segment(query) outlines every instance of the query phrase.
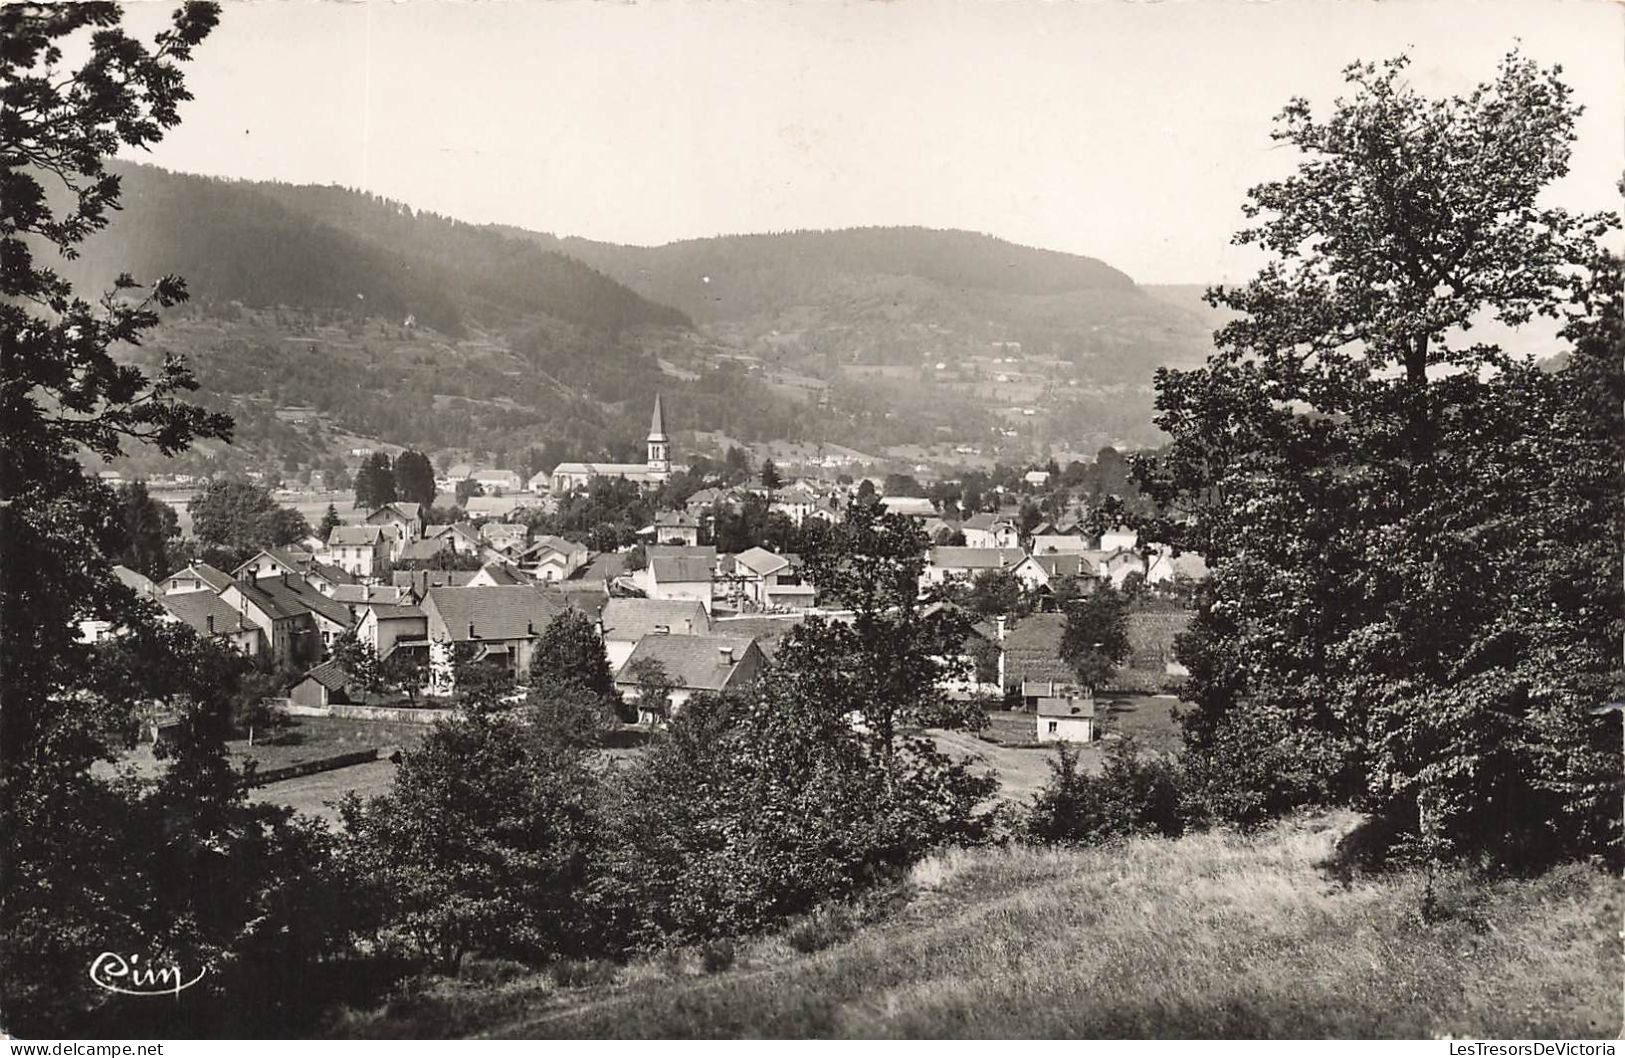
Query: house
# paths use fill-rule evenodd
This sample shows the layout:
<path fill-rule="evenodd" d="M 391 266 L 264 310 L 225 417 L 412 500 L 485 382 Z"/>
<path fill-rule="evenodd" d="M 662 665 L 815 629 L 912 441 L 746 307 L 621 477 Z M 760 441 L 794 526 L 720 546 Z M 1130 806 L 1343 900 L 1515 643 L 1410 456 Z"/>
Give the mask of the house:
<path fill-rule="evenodd" d="M 1051 476 L 1048 471 L 1040 470 L 1033 470 L 1025 473 L 1023 479 L 1026 484 L 1036 487 L 1043 487 L 1047 485 Z"/>
<path fill-rule="evenodd" d="M 800 576 L 799 561 L 792 556 L 780 556 L 762 547 L 753 547 L 733 557 L 733 582 L 738 584 L 738 594 L 747 605 L 762 610 L 808 608 L 813 604 L 816 590 Z"/>
<path fill-rule="evenodd" d="M 628 464 L 585 462 L 566 462 L 556 465 L 550 477 L 551 492 L 560 494 L 584 487 L 594 478 L 616 478 L 632 481 L 641 485 L 657 485 L 669 480 L 671 472 L 671 441 L 664 428 L 662 399 L 657 394 L 646 442 L 646 461 L 641 464 Z"/>
<path fill-rule="evenodd" d="M 968 581 L 987 570 L 1008 570 L 1013 572 L 1028 556 L 1019 548 L 988 548 L 937 546 L 929 550 L 922 576 L 922 586 L 940 584 L 950 580 Z"/>
<path fill-rule="evenodd" d="M 478 483 L 487 493 L 496 495 L 520 491 L 522 484 L 519 474 L 513 470 L 482 468 L 473 471 L 467 478 Z"/>
<path fill-rule="evenodd" d="M 648 598 L 670 600 L 688 600 L 700 602 L 709 614 L 714 604 L 712 575 L 715 563 L 713 559 L 700 555 L 659 555 L 649 557 L 647 570 Z"/>
<path fill-rule="evenodd" d="M 1121 589 L 1128 576 L 1135 573 L 1145 574 L 1146 568 L 1145 560 L 1137 551 L 1123 549 L 1097 553 L 1089 553 L 1100 580 L 1110 582 L 1114 588 Z"/>
<path fill-rule="evenodd" d="M 260 634 L 259 654 L 268 657 L 272 664 L 287 667 L 300 667 L 320 660 L 323 650 L 313 611 L 301 604 L 297 598 L 277 597 L 265 590 L 264 586 L 280 582 L 280 578 L 266 578 L 262 580 L 233 580 L 218 597 L 239 613 L 243 622 L 255 626 Z"/>
<path fill-rule="evenodd" d="M 454 660 L 458 647 L 469 647 L 474 661 L 492 665 L 519 680 L 526 679 L 536 640 L 548 623 L 568 606 L 562 595 L 526 585 L 502 586 L 430 587 L 421 603 L 429 638 L 431 685 L 435 693 L 450 693 L 455 687 Z"/>
<path fill-rule="evenodd" d="M 1013 573 L 1026 591 L 1040 591 L 1054 587 L 1059 581 L 1068 579 L 1092 581 L 1096 574 L 1094 568 L 1082 554 L 1076 553 L 1057 554 L 1051 553 L 1042 555 L 1031 555 L 1018 564 Z"/>
<path fill-rule="evenodd" d="M 546 471 L 537 471 L 526 482 L 526 490 L 535 495 L 546 495 L 550 490 L 550 473 Z"/>
<path fill-rule="evenodd" d="M 485 544 L 475 527 L 465 523 L 459 523 L 452 525 L 430 525 L 425 528 L 425 539 L 432 540 L 445 538 L 452 550 L 462 554 L 477 555 Z"/>
<path fill-rule="evenodd" d="M 421 538 L 423 533 L 422 509 L 420 503 L 397 501 L 383 506 L 371 512 L 366 519 L 366 524 L 377 525 L 394 525 L 397 529 L 398 548 Z"/>
<path fill-rule="evenodd" d="M 551 582 L 563 581 L 575 575 L 589 561 L 590 551 L 584 545 L 553 535 L 543 535 L 514 557 L 519 567 L 538 581 Z"/>
<path fill-rule="evenodd" d="M 701 489 L 690 495 L 685 504 L 685 511 L 694 518 L 701 519 L 707 517 L 715 506 L 737 507 L 739 503 L 739 494 L 736 490 L 714 487 L 708 487 Z"/>
<path fill-rule="evenodd" d="M 392 572 L 392 585 L 403 592 L 403 599 L 422 600 L 430 587 L 455 587 L 466 586 L 478 571 L 474 570 L 397 570 Z"/>
<path fill-rule="evenodd" d="M 172 619 L 188 625 L 201 637 L 219 641 L 249 656 L 257 656 L 260 650 L 260 628 L 246 620 L 241 612 L 230 605 L 220 596 L 210 591 L 176 593 L 160 597 L 158 601 L 167 615 Z"/>
<path fill-rule="evenodd" d="M 1138 535 L 1136 531 L 1126 526 L 1120 526 L 1102 534 L 1099 543 L 1100 550 L 1109 552 L 1114 550 L 1123 549 L 1132 550 L 1138 546 Z"/>
<path fill-rule="evenodd" d="M 465 585 L 469 587 L 527 585 L 533 583 L 529 578 L 512 567 L 502 563 L 488 563 L 473 573 Z"/>
<path fill-rule="evenodd" d="M 433 538 L 408 541 L 394 557 L 393 561 L 397 563 L 412 562 L 425 562 L 433 560 L 440 552 L 453 550 L 452 540 L 448 533 Z"/>
<path fill-rule="evenodd" d="M 528 541 L 529 527 L 521 523 L 514 523 L 487 521 L 480 526 L 479 535 L 487 546 L 502 552 L 517 553 L 524 550 Z"/>
<path fill-rule="evenodd" d="M 349 607 L 354 615 L 363 606 L 373 603 L 398 604 L 411 599 L 407 589 L 391 585 L 373 584 L 347 584 L 338 586 L 331 596 L 336 601 Z"/>
<path fill-rule="evenodd" d="M 904 515 L 922 520 L 930 518 L 937 514 L 937 510 L 930 500 L 925 498 L 893 496 L 884 496 L 878 501 L 888 513 Z"/>
<path fill-rule="evenodd" d="M 115 564 L 112 568 L 113 575 L 125 586 L 129 588 L 139 596 L 150 599 L 160 597 L 162 592 L 157 583 L 139 572 L 123 565 Z"/>
<path fill-rule="evenodd" d="M 424 611 L 420 606 L 380 603 L 364 605 L 359 612 L 356 632 L 357 640 L 369 646 L 380 660 L 387 658 L 396 648 L 428 651 L 428 620 Z"/>
<path fill-rule="evenodd" d="M 349 606 L 321 592 L 305 578 L 290 574 L 275 578 L 259 578 L 252 582 L 256 589 L 274 600 L 282 609 L 291 611 L 302 608 L 310 613 L 312 622 L 324 650 L 329 648 L 354 627 L 354 617 Z"/>
<path fill-rule="evenodd" d="M 280 577 L 286 574 L 303 576 L 314 559 L 312 553 L 285 547 L 262 549 L 231 572 L 232 579 L 256 579 L 264 577 Z"/>
<path fill-rule="evenodd" d="M 1040 742 L 1056 742 L 1063 741 L 1085 743 L 1094 740 L 1095 702 L 1090 695 L 1041 696 L 1037 700 L 1035 710 L 1036 740 Z"/>
<path fill-rule="evenodd" d="M 640 531 L 640 535 L 651 535 L 657 544 L 688 546 L 698 546 L 700 524 L 699 519 L 685 512 L 663 511 L 656 516 L 652 525 Z"/>
<path fill-rule="evenodd" d="M 1155 545 L 1150 551 L 1146 573 L 1147 584 L 1171 582 L 1181 578 L 1196 581 L 1206 580 L 1209 572 L 1205 559 L 1198 553 L 1187 551 L 1175 556 L 1166 545 Z"/>
<path fill-rule="evenodd" d="M 378 525 L 339 525 L 331 530 L 328 537 L 326 559 L 352 575 L 363 578 L 373 578 L 388 560 L 395 534 Z"/>
<path fill-rule="evenodd" d="M 1088 550 L 1087 543 L 1081 536 L 1069 533 L 1036 533 L 1032 536 L 1030 550 L 1033 555 L 1052 554 L 1080 554 Z"/>
<path fill-rule="evenodd" d="M 162 592 L 166 595 L 200 591 L 221 592 L 233 581 L 231 575 L 204 562 L 196 562 L 165 578 L 159 585 Z"/>
<path fill-rule="evenodd" d="M 513 495 L 486 495 L 469 497 L 463 504 L 464 510 L 470 519 L 477 522 L 487 520 L 506 518 L 521 506 L 520 497 Z"/>
<path fill-rule="evenodd" d="M 1016 548 L 1019 543 L 1019 529 L 1012 518 L 986 513 L 978 513 L 964 520 L 960 528 L 965 537 L 965 546 L 971 548 Z"/>
<path fill-rule="evenodd" d="M 289 692 L 290 699 L 296 704 L 309 707 L 323 708 L 333 704 L 347 704 L 361 697 L 361 690 L 349 673 L 335 661 L 330 660 L 311 669 Z"/>
<path fill-rule="evenodd" d="M 772 494 L 769 510 L 785 515 L 798 528 L 820 506 L 817 494 L 805 484 L 799 483 L 777 490 Z"/>
<path fill-rule="evenodd" d="M 705 635 L 712 631 L 711 617 L 701 603 L 692 601 L 627 598 L 610 598 L 604 605 L 600 618 L 600 630 L 611 671 L 618 671 L 630 656 L 637 643 L 648 636 L 660 634 Z"/>
<path fill-rule="evenodd" d="M 765 665 L 765 658 L 752 639 L 732 636 L 658 634 L 644 636 L 615 675 L 616 687 L 626 701 L 639 704 L 639 722 L 653 723 L 673 714 L 689 701 L 695 693 L 713 693 L 745 687 L 753 683 Z M 643 661 L 658 662 L 671 686 L 659 715 L 643 705 L 639 676 Z"/>

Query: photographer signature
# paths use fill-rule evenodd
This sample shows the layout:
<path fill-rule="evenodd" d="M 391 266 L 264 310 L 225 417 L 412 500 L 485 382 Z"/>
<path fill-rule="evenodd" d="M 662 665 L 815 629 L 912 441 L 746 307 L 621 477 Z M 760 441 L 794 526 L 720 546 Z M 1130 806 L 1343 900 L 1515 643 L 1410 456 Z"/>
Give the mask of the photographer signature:
<path fill-rule="evenodd" d="M 91 981 L 105 990 L 124 995 L 139 996 L 176 995 L 200 981 L 208 970 L 201 970 L 188 981 L 181 968 L 173 964 L 168 966 L 140 965 L 142 956 L 135 954 L 125 957 L 113 952 L 103 952 L 94 959 L 88 971 Z"/>

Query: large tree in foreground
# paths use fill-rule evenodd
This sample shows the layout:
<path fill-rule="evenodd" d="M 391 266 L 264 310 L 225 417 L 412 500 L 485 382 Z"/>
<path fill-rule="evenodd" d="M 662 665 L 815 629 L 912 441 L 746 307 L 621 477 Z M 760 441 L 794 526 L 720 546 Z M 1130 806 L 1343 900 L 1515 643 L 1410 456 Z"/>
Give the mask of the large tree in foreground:
<path fill-rule="evenodd" d="M 1272 259 L 1246 287 L 1209 291 L 1209 301 L 1239 315 L 1216 335 L 1217 350 L 1202 370 L 1158 372 L 1158 423 L 1174 440 L 1160 458 L 1139 461 L 1136 474 L 1169 515 L 1154 533 L 1205 553 L 1214 570 L 1192 633 L 1182 645 L 1198 707 L 1186 722 L 1194 769 L 1215 812 L 1246 821 L 1311 799 L 1354 802 L 1439 850 L 1484 851 L 1509 859 L 1618 847 L 1618 727 L 1588 714 L 1619 685 L 1620 548 L 1618 272 L 1600 242 L 1618 223 L 1612 214 L 1580 216 L 1550 205 L 1542 192 L 1566 173 L 1578 110 L 1557 74 L 1512 54 L 1492 81 L 1459 98 L 1424 99 L 1406 84 L 1404 59 L 1346 70 L 1351 93 L 1321 119 L 1300 99 L 1281 113 L 1274 137 L 1302 154 L 1295 173 L 1252 189 L 1239 242 L 1265 250 Z M 1545 371 L 1476 338 L 1475 323 L 1523 324 L 1539 317 L 1560 321 L 1572 355 L 1566 368 Z"/>

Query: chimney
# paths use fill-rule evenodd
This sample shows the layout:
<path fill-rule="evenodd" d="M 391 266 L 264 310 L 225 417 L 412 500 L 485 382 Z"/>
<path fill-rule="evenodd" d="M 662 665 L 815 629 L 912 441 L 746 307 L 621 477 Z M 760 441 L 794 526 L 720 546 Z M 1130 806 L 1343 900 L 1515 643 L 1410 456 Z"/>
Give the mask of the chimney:
<path fill-rule="evenodd" d="M 527 637 L 534 637 L 536 633 L 535 632 L 533 620 L 527 620 Z"/>
<path fill-rule="evenodd" d="M 1005 615 L 998 615 L 994 619 L 998 642 L 1003 642 L 1006 636 L 1007 618 Z"/>
<path fill-rule="evenodd" d="M 285 587 L 291 588 L 291 575 L 288 571 L 284 571 L 282 575 L 282 579 Z"/>
<path fill-rule="evenodd" d="M 207 633 L 212 637 L 215 633 L 215 616 L 211 614 L 206 616 Z"/>
<path fill-rule="evenodd" d="M 600 639 L 604 638 L 605 631 L 605 627 L 601 618 L 595 622 L 596 631 Z"/>
<path fill-rule="evenodd" d="M 471 640 L 478 638 L 475 629 L 475 624 L 471 621 L 468 627 L 468 638 Z"/>
<path fill-rule="evenodd" d="M 734 661 L 733 654 L 733 648 L 730 646 L 724 646 L 719 648 L 719 653 L 722 663 L 726 665 L 732 665 Z"/>
<path fill-rule="evenodd" d="M 654 634 L 659 635 L 670 635 L 670 629 L 668 625 L 658 624 L 654 628 Z"/>

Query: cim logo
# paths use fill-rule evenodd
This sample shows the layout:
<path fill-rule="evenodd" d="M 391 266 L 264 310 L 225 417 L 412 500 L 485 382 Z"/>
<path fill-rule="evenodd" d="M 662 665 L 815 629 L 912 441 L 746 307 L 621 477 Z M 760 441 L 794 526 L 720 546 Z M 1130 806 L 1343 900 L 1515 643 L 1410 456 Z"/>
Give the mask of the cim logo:
<path fill-rule="evenodd" d="M 125 957 L 113 952 L 102 952 L 91 964 L 88 973 L 92 982 L 102 989 L 123 995 L 138 996 L 176 995 L 200 981 L 207 971 L 202 969 L 188 981 L 179 966 L 172 965 L 160 967 L 153 964 L 141 965 L 141 955 L 135 954 Z"/>

